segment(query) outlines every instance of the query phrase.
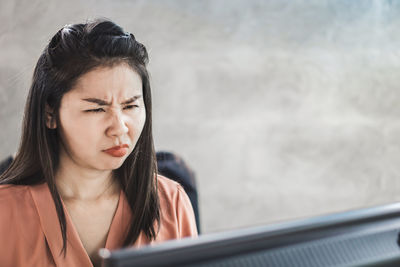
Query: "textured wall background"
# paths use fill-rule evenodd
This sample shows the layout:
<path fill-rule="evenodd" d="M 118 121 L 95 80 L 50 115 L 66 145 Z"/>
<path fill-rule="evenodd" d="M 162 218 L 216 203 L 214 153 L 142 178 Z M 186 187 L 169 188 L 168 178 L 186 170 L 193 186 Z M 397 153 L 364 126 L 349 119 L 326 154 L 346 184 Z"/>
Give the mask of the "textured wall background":
<path fill-rule="evenodd" d="M 89 0 L 85 1 L 1 0 L 0 5 L 0 119 L 2 126 L 0 133 L 0 156 L 5 157 L 16 149 L 19 138 L 23 107 L 33 69 L 40 53 L 52 35 L 65 24 L 81 22 L 91 18 L 102 16 L 112 19 L 134 34 L 149 49 L 154 99 L 155 140 L 157 149 L 173 150 L 183 156 L 196 172 L 198 178 L 203 231 L 208 232 L 272 222 L 391 202 L 400 200 L 400 165 L 398 161 L 400 154 L 399 90 L 400 78 L 400 3 L 395 1 L 258 1 L 254 0 L 164 1 Z"/>

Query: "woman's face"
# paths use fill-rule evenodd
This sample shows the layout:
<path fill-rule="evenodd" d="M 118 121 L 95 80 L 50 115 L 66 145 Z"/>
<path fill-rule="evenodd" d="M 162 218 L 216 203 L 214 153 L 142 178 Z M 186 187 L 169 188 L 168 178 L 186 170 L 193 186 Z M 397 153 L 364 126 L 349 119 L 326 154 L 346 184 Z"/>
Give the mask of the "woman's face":
<path fill-rule="evenodd" d="M 146 118 L 146 112 L 143 99 L 142 82 L 140 76 L 126 64 L 122 63 L 112 67 L 103 67 L 97 68 L 83 75 L 79 78 L 75 87 L 63 96 L 59 112 L 60 125 L 56 126 L 60 134 L 62 143 L 60 159 L 61 163 L 71 163 L 87 169 L 108 170 L 119 168 L 127 157 L 133 150 L 142 131 Z"/>

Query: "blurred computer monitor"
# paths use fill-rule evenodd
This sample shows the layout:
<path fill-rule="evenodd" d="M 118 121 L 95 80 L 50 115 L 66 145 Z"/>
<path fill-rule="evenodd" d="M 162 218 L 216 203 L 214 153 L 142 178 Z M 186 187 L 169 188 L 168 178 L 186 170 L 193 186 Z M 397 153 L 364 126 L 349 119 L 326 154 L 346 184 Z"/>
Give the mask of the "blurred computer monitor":
<path fill-rule="evenodd" d="M 108 253 L 104 250 L 102 254 L 106 267 L 149 266 L 190 266 L 203 267 L 248 266 L 254 267 L 261 266 L 386 266 L 400 266 L 400 249 L 399 244 L 400 222 L 400 203 L 347 212 L 284 223 L 220 233 L 204 235 L 196 239 L 187 239 L 170 241 L 154 246 L 150 246 L 137 249 L 123 249 Z"/>

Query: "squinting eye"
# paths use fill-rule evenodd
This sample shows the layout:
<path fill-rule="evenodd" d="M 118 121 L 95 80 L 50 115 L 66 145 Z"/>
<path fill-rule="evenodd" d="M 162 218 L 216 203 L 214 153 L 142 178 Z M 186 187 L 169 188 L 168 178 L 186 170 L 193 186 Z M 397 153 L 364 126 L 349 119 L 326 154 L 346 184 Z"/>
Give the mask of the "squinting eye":
<path fill-rule="evenodd" d="M 98 109 L 85 110 L 85 112 L 91 112 L 96 113 L 100 112 L 104 112 L 106 111 L 102 108 L 98 108 Z"/>
<path fill-rule="evenodd" d="M 136 107 L 140 107 L 137 105 L 128 105 L 123 108 L 124 109 L 132 109 Z"/>

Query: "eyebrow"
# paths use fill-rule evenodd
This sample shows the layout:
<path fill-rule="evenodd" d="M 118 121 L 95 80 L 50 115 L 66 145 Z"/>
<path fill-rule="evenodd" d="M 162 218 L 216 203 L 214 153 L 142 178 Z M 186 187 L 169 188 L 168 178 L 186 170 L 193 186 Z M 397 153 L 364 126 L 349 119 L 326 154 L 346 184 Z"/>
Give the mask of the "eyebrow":
<path fill-rule="evenodd" d="M 88 102 L 95 103 L 101 106 L 107 106 L 111 105 L 111 103 L 103 100 L 102 99 L 92 98 L 85 98 L 81 100 L 83 100 Z M 120 104 L 126 105 L 132 103 L 141 97 L 141 95 L 137 95 L 124 101 Z"/>

